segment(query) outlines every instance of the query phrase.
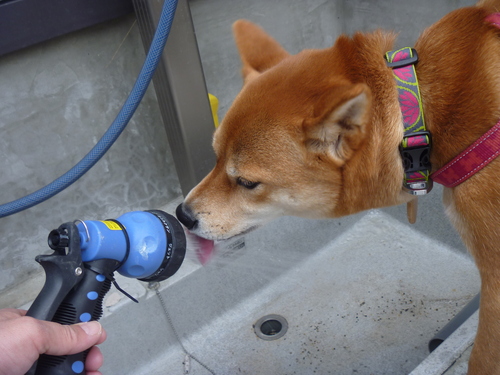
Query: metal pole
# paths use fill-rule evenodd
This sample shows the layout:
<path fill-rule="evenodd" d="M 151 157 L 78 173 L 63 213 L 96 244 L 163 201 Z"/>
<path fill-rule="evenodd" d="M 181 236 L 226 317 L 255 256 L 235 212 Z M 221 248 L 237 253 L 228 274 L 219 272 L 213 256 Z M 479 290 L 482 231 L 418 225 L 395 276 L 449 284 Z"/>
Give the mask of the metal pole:
<path fill-rule="evenodd" d="M 182 191 L 185 196 L 215 165 L 215 156 L 211 147 L 211 143 L 214 126 L 208 96 L 189 5 L 187 0 L 179 0 L 175 16 L 167 44 L 153 80 L 162 118 L 164 123 Z M 148 50 L 161 13 L 163 0 L 133 0 L 134 8 L 145 49 Z"/>

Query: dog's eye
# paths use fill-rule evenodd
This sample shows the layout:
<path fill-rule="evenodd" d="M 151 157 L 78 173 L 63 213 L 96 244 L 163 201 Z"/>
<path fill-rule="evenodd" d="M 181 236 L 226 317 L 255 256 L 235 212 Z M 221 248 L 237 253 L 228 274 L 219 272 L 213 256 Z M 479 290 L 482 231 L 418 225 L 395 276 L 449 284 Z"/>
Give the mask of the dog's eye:
<path fill-rule="evenodd" d="M 237 184 L 244 187 L 249 190 L 253 189 L 259 185 L 261 183 L 259 182 L 253 182 L 245 179 L 241 177 L 238 177 L 237 180 Z"/>

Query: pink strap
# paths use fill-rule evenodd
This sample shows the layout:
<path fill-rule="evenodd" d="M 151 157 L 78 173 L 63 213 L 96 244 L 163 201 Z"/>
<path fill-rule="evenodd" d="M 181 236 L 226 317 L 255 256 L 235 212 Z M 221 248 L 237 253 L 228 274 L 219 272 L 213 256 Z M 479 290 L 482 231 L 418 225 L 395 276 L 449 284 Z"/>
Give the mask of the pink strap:
<path fill-rule="evenodd" d="M 486 21 L 500 28 L 500 13 L 493 13 L 486 17 Z"/>
<path fill-rule="evenodd" d="M 500 154 L 500 120 L 496 125 L 463 152 L 443 167 L 430 176 L 436 182 L 448 187 L 454 187 L 463 182 L 480 170 Z"/>
<path fill-rule="evenodd" d="M 454 187 L 468 179 L 474 174 L 483 168 L 500 154 L 500 121 L 472 145 L 446 165 L 431 175 L 431 178 L 436 182 L 448 187 Z M 486 21 L 500 28 L 500 13 L 493 13 L 486 17 Z"/>

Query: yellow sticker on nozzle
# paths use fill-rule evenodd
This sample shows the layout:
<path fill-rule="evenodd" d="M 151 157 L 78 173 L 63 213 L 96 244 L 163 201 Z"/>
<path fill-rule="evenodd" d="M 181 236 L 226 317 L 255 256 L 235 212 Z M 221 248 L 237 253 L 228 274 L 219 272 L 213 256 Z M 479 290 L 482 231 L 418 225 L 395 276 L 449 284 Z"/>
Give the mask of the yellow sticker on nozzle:
<path fill-rule="evenodd" d="M 116 222 L 109 220 L 105 220 L 107 221 L 100 221 L 105 224 L 108 229 L 113 230 L 122 230 L 122 229 Z"/>

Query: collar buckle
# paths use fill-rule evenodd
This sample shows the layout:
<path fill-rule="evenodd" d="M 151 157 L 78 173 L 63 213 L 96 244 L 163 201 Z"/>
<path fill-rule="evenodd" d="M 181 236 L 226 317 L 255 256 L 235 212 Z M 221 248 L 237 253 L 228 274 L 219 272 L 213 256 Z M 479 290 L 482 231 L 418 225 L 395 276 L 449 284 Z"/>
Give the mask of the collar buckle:
<path fill-rule="evenodd" d="M 430 161 L 431 143 L 431 134 L 427 131 L 415 132 L 405 135 L 400 146 L 400 152 L 402 157 L 405 174 L 405 178 L 403 184 L 403 190 L 409 194 L 418 196 L 428 194 L 431 190 L 433 185 L 430 177 L 431 165 Z"/>

